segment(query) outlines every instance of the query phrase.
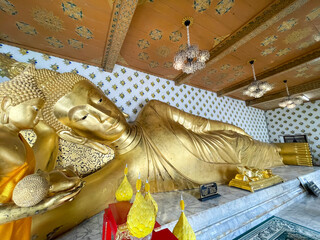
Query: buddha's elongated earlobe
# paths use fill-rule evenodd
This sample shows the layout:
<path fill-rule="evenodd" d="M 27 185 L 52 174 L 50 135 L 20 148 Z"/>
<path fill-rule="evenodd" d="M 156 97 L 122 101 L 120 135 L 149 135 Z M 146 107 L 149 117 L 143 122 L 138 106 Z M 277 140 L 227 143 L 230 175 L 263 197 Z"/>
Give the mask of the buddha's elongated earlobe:
<path fill-rule="evenodd" d="M 12 100 L 11 98 L 6 96 L 7 97 L 4 97 L 1 103 L 1 116 L 0 120 L 2 124 L 7 124 L 9 121 L 8 109 L 11 105 L 12 104 Z"/>

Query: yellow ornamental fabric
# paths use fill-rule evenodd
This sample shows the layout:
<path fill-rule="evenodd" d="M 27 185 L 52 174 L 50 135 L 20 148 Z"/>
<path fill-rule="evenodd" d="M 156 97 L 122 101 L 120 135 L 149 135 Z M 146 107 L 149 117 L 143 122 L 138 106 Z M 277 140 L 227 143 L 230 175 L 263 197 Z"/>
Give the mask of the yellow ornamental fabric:
<path fill-rule="evenodd" d="M 145 188 L 145 200 L 150 202 L 153 205 L 154 209 L 155 217 L 157 214 L 158 210 L 158 206 L 156 202 L 150 193 L 150 184 L 147 182 L 146 181 Z"/>
<path fill-rule="evenodd" d="M 127 224 L 129 231 L 131 235 L 138 238 L 142 238 L 150 234 L 153 230 L 155 224 L 155 220 L 154 207 L 151 202 L 145 200 L 141 193 L 137 192 L 135 199 L 131 208 L 128 214 L 127 220 Z"/>
<path fill-rule="evenodd" d="M 180 206 L 182 211 L 179 219 L 176 225 L 173 230 L 173 234 L 180 240 L 196 240 L 196 236 L 184 213 L 184 202 L 182 199 L 180 202 Z"/>
<path fill-rule="evenodd" d="M 126 175 L 125 174 L 124 178 L 116 192 L 116 200 L 120 202 L 121 201 L 130 201 L 133 195 L 133 190 L 130 183 L 129 182 Z"/>

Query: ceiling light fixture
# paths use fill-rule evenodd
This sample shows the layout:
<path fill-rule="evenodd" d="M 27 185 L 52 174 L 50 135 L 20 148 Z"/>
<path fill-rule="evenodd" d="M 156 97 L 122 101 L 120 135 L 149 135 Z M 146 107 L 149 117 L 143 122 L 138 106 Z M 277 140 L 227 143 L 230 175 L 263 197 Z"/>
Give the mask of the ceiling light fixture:
<path fill-rule="evenodd" d="M 297 105 L 299 105 L 303 103 L 303 101 L 301 97 L 302 96 L 298 96 L 294 97 L 290 96 L 287 84 L 287 80 L 282 81 L 284 82 L 286 87 L 286 91 L 288 96 L 279 103 L 279 106 L 283 108 L 286 107 L 290 109 L 294 108 Z"/>
<path fill-rule="evenodd" d="M 266 92 L 271 90 L 273 87 L 272 85 L 265 81 L 261 81 L 256 79 L 255 71 L 254 66 L 254 60 L 249 61 L 249 62 L 251 65 L 253 73 L 254 80 L 248 87 L 244 89 L 243 94 L 252 97 L 259 98 L 263 96 Z"/>
<path fill-rule="evenodd" d="M 209 51 L 205 50 L 199 50 L 199 47 L 196 45 L 191 45 L 190 42 L 189 30 L 189 26 L 191 26 L 193 22 L 193 18 L 191 17 L 185 17 L 182 22 L 185 27 L 186 25 L 187 31 L 187 45 L 186 49 L 177 52 L 174 58 L 174 62 L 173 67 L 177 70 L 182 70 L 183 72 L 188 74 L 193 73 L 198 70 L 203 69 L 205 66 L 205 61 L 207 61 L 208 60 L 210 56 Z"/>

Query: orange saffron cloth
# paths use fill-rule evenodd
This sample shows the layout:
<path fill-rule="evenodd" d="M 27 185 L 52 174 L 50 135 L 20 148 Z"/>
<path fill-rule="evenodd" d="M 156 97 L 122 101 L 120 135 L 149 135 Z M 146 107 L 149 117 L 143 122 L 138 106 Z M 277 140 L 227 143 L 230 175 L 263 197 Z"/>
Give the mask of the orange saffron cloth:
<path fill-rule="evenodd" d="M 12 195 L 14 188 L 19 181 L 26 176 L 34 172 L 35 164 L 35 159 L 34 154 L 32 149 L 23 137 L 19 133 L 19 136 L 25 147 L 26 151 L 26 162 L 11 172 L 7 173 L 0 181 L 0 203 L 6 203 L 12 201 Z M 0 225 L 0 235 L 1 240 L 29 240 L 31 233 L 31 223 L 32 219 L 32 217 L 24 218 L 19 220 Z"/>

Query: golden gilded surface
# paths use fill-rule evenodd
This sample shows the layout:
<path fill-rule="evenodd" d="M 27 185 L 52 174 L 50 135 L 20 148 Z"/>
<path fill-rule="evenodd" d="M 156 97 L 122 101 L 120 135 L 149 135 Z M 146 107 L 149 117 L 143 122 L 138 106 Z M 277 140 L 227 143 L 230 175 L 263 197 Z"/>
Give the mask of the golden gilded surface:
<path fill-rule="evenodd" d="M 150 200 L 145 200 L 140 190 L 141 190 L 141 182 L 140 177 L 137 181 L 136 186 L 137 193 L 136 194 L 135 199 L 131 208 L 128 214 L 127 221 L 127 226 L 131 236 L 133 236 L 139 238 L 143 238 L 152 233 L 155 223 L 155 214 L 154 207 L 151 201 Z"/>
<path fill-rule="evenodd" d="M 312 157 L 308 143 L 276 143 L 277 146 L 281 148 L 280 155 L 282 156 L 284 164 L 289 165 L 311 166 L 313 166 Z"/>
<path fill-rule="evenodd" d="M 260 169 L 252 168 L 244 166 L 245 167 L 239 167 L 237 168 L 238 174 L 229 182 L 229 186 L 231 186 L 239 188 L 253 192 L 257 190 L 271 186 L 284 181 L 283 180 L 283 179 L 276 175 L 274 175 L 270 169 Z"/>
<path fill-rule="evenodd" d="M 151 192 L 169 191 L 179 189 L 188 189 L 195 188 L 202 184 L 213 182 L 224 183 L 229 181 L 236 173 L 236 167 L 242 165 L 257 168 L 264 168 L 282 165 L 282 160 L 278 152 L 279 148 L 273 145 L 254 140 L 241 129 L 233 125 L 207 119 L 189 114 L 162 102 L 154 100 L 148 102 L 133 123 L 127 123 L 125 116 L 98 88 L 87 79 L 76 74 L 68 73 L 59 73 L 44 69 L 33 70 L 33 75 L 47 99 L 43 112 L 44 119 L 48 125 L 52 127 L 59 137 L 67 141 L 85 145 L 101 152 L 107 152 L 110 147 L 115 150 L 115 159 L 109 162 L 106 166 L 84 178 L 86 185 L 74 200 L 65 204 L 59 208 L 38 216 L 33 217 L 33 234 L 42 239 L 49 234 L 56 236 L 107 207 L 107 204 L 114 201 L 115 192 L 123 177 L 123 170 L 128 163 L 130 167 L 130 172 L 127 177 L 130 183 L 136 181 L 139 171 L 142 179 L 149 179 Z M 37 164 L 43 168 L 56 165 L 55 159 L 49 154 L 51 148 L 53 153 L 56 147 L 44 142 L 45 151 Z M 41 136 L 41 128 L 36 135 Z M 53 140 L 56 135 L 52 134 Z"/>
<path fill-rule="evenodd" d="M 29 238 L 29 234 L 31 226 L 31 219 L 19 220 L 18 219 L 25 218 L 56 207 L 62 203 L 69 200 L 77 194 L 83 185 L 83 182 L 74 174 L 62 179 L 61 172 L 70 173 L 68 169 L 58 171 L 56 170 L 49 173 L 48 177 L 50 197 L 41 203 L 32 208 L 26 207 L 22 208 L 17 206 L 12 203 L 12 198 L 18 201 L 20 206 L 28 206 L 36 204 L 35 200 L 42 200 L 45 194 L 33 191 L 40 186 L 32 185 L 28 179 L 28 175 L 33 173 L 36 165 L 33 151 L 26 141 L 19 132 L 25 129 L 32 129 L 38 124 L 42 117 L 41 108 L 43 107 L 45 98 L 43 93 L 38 88 L 31 72 L 35 69 L 33 65 L 29 65 L 23 72 L 9 81 L 4 82 L 0 84 L 0 168 L 0 201 L 1 205 L 0 210 L 0 236 L 4 239 L 24 239 L 24 235 Z M 21 230 L 17 231 L 13 230 L 20 225 Z M 49 190 L 44 185 L 44 192 Z M 23 185 L 16 189 L 17 184 Z"/>

